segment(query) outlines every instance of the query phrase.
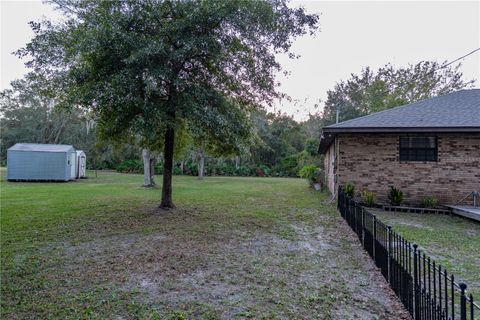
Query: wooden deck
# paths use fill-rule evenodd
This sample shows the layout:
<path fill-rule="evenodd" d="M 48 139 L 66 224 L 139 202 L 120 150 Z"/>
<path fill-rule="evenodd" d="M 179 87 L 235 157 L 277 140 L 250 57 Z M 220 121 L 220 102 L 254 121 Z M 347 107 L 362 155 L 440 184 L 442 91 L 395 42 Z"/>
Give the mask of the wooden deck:
<path fill-rule="evenodd" d="M 480 221 L 480 207 L 466 206 L 456 205 L 454 206 L 450 205 L 445 206 L 451 209 L 453 214 L 459 215 L 465 217 L 478 221 Z"/>

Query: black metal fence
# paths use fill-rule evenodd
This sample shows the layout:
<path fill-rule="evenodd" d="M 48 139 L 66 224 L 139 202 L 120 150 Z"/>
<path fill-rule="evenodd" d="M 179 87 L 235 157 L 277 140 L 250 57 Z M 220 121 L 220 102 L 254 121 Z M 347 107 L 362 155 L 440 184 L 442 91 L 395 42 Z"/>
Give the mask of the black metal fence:
<path fill-rule="evenodd" d="M 446 269 L 425 255 L 417 246 L 406 240 L 384 223 L 377 219 L 375 215 L 348 196 L 339 187 L 338 198 L 338 209 L 343 217 L 358 236 L 360 241 L 398 297 L 415 320 L 432 319 L 432 320 L 443 319 L 447 320 L 452 319 L 469 320 L 480 319 L 480 305 L 474 302 L 474 297 L 466 292 L 467 285 L 455 282 L 454 275 L 449 273 Z"/>

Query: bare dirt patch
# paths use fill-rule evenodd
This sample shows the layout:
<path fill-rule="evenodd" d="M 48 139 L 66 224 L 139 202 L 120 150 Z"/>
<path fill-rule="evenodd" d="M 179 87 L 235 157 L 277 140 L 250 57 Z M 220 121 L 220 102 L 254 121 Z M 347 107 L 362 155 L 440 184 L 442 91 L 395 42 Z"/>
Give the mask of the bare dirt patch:
<path fill-rule="evenodd" d="M 56 255 L 63 258 L 65 277 L 74 277 L 84 284 L 114 284 L 123 291 L 134 294 L 135 300 L 165 317 L 180 311 L 194 318 L 210 317 L 225 319 L 241 318 L 316 319 L 408 319 L 408 316 L 356 239 L 342 221 L 334 216 L 326 216 L 335 221 L 335 227 L 330 223 L 309 224 L 293 220 L 283 220 L 277 225 L 250 224 L 248 217 L 235 222 L 215 216 L 206 217 L 197 211 L 184 210 L 158 211 L 145 210 L 147 232 L 103 235 L 78 243 L 60 243 L 55 248 Z M 210 225 L 205 231 L 204 223 Z"/>

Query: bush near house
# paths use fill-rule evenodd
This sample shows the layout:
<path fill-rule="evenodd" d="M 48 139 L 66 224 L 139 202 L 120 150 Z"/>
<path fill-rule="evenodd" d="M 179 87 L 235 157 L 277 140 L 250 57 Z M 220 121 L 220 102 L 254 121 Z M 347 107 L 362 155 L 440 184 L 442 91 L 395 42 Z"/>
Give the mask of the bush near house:
<path fill-rule="evenodd" d="M 298 175 L 302 178 L 307 179 L 311 186 L 312 185 L 316 182 L 317 173 L 318 169 L 315 165 L 306 165 L 308 166 L 304 166 L 299 172 Z"/>
<path fill-rule="evenodd" d="M 388 197 L 389 203 L 393 206 L 399 206 L 403 201 L 403 193 L 400 189 L 396 188 L 393 186 L 391 186 L 389 190 Z"/>
<path fill-rule="evenodd" d="M 344 193 L 350 197 L 352 197 L 353 198 L 355 194 L 355 187 L 354 185 L 350 183 L 346 183 L 343 189 Z"/>
<path fill-rule="evenodd" d="M 362 200 L 364 204 L 368 207 L 373 207 L 375 204 L 375 197 L 373 193 L 373 192 L 366 190 L 365 189 L 362 193 Z"/>
<path fill-rule="evenodd" d="M 422 199 L 422 206 L 426 208 L 435 208 L 438 204 L 438 199 L 435 197 L 431 196 L 427 196 Z"/>
<path fill-rule="evenodd" d="M 316 190 L 322 190 L 324 181 L 325 180 L 324 173 L 322 169 L 314 165 L 308 165 L 304 167 L 299 171 L 298 175 L 302 178 L 306 179 L 309 183 L 311 187 L 315 186 Z"/>

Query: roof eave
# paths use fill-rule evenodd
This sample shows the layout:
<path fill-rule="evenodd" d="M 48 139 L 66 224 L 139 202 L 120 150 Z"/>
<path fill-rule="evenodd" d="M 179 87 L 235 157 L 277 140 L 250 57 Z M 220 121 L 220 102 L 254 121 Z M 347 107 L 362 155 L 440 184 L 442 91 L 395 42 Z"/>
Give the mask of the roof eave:
<path fill-rule="evenodd" d="M 417 132 L 446 133 L 476 133 L 480 132 L 480 127 L 326 127 L 323 129 L 323 133 L 388 133 Z"/>
<path fill-rule="evenodd" d="M 336 135 L 335 133 L 331 133 L 323 131 L 320 138 L 320 141 L 317 152 L 320 154 L 325 154 L 328 149 L 334 140 L 334 139 Z"/>
<path fill-rule="evenodd" d="M 318 149 L 318 154 L 325 154 L 328 149 L 334 140 L 336 135 L 340 133 L 480 133 L 480 127 L 327 127 L 323 128 Z"/>

